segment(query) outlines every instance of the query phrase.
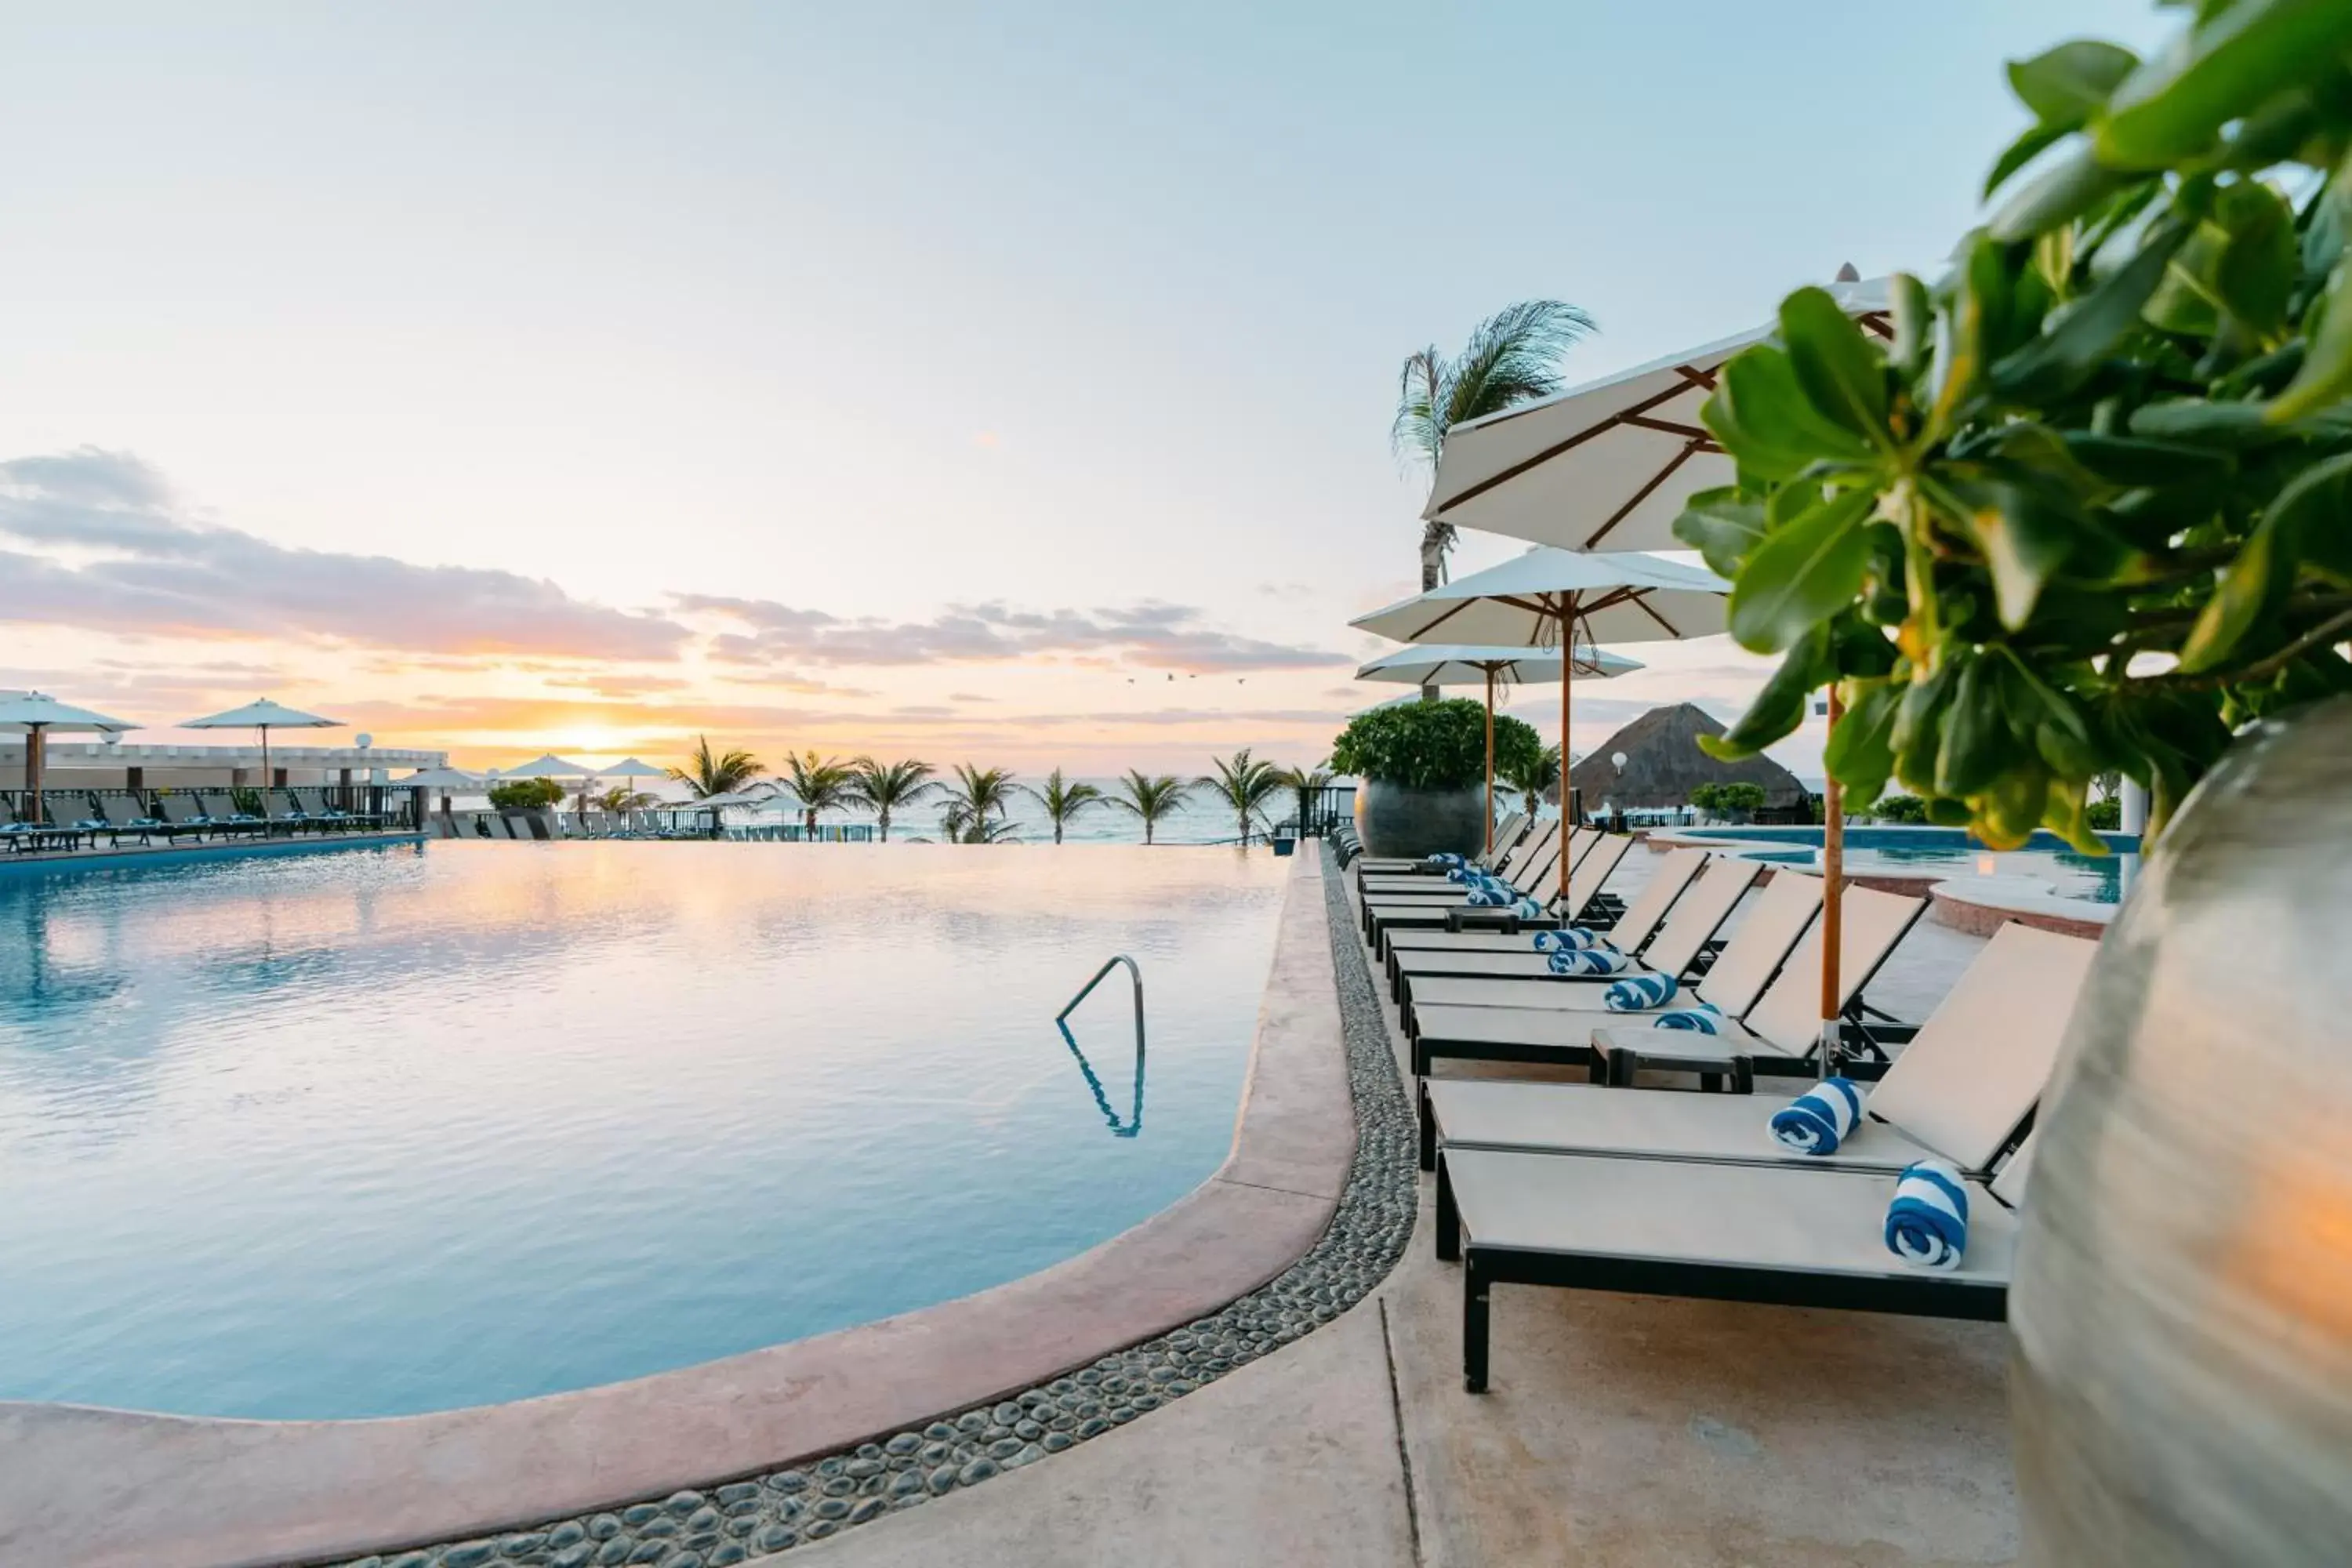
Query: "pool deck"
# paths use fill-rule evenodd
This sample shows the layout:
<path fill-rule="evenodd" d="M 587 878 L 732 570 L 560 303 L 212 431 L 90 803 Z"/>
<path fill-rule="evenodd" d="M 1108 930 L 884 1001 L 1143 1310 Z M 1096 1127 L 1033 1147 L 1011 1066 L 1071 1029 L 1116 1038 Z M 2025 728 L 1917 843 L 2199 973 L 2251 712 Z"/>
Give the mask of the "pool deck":
<path fill-rule="evenodd" d="M 1460 1273 L 1431 1254 L 1431 1179 L 1422 1177 L 1422 1220 L 1405 1260 L 1372 1295 L 1325 1331 L 1071 1454 L 789 1555 L 812 1568 L 909 1568 L 950 1561 L 981 1568 L 1516 1568 L 1528 1564 L 1875 1568 L 2011 1563 L 2018 1551 L 2005 1390 L 2006 1337 L 2000 1326 L 1508 1287 L 1496 1290 L 1493 1391 L 1466 1394 L 1460 1381 Z M 1871 991 L 1874 1001 L 1906 1018 L 1925 1016 L 1982 945 L 1966 932 L 1917 925 Z M 1648 858 L 1633 858 L 1612 885 L 1631 891 L 1648 875 Z M 1406 1059 L 1391 1010 L 1390 1044 Z"/>
<path fill-rule="evenodd" d="M 1213 1177 L 1159 1215 L 1065 1263 L 990 1290 L 919 1311 L 644 1379 L 507 1405 L 374 1421 L 267 1422 L 194 1419 L 50 1405 L 0 1404 L 0 1563 L 68 1563 L 102 1568 L 212 1568 L 333 1560 L 424 1542 L 450 1541 L 780 1468 L 1013 1394 L 1197 1319 L 1275 1278 L 1318 1240 L 1344 1189 L 1356 1145 L 1318 856 L 1297 857 L 1287 887 L 1232 1151 Z"/>
<path fill-rule="evenodd" d="M 101 869 L 200 862 L 268 855 L 313 852 L 362 847 L 423 843 L 427 836 L 408 830 L 365 832 L 353 830 L 330 834 L 310 834 L 263 839 L 238 837 L 191 844 L 118 842 L 69 850 L 11 850 L 0 856 L 0 876 L 14 870 Z"/>

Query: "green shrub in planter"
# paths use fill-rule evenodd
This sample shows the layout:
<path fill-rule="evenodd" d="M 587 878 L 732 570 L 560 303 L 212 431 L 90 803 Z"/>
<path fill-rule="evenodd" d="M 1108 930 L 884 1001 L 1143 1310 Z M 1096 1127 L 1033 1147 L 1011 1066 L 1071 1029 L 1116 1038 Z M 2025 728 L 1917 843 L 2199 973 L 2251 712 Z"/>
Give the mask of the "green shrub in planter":
<path fill-rule="evenodd" d="M 565 789 L 550 778 L 505 781 L 493 784 L 488 792 L 489 803 L 494 809 L 504 811 L 534 809 L 555 805 L 565 797 Z"/>
<path fill-rule="evenodd" d="M 1434 702 L 1404 702 L 1374 709 L 1354 717 L 1334 742 L 1330 764 L 1338 772 L 1415 790 L 1442 791 L 1475 786 L 1484 779 L 1486 710 L 1481 702 L 1465 698 Z M 1533 768 L 1544 749 L 1535 729 L 1522 721 L 1499 715 L 1495 719 L 1496 762 L 1498 779 Z"/>
<path fill-rule="evenodd" d="M 1917 796 L 1902 794 L 1885 795 L 1870 812 L 1874 820 L 1890 824 L 1922 825 L 1927 822 L 1927 804 Z"/>

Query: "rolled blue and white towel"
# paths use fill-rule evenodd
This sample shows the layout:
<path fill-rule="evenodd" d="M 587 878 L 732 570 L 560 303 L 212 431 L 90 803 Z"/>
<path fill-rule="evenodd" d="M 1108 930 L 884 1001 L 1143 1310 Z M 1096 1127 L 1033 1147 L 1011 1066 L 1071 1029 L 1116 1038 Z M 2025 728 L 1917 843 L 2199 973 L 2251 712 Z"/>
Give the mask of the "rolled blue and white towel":
<path fill-rule="evenodd" d="M 1711 1036 L 1719 1035 L 1725 1016 L 1719 1008 L 1711 1004 L 1701 1002 L 1694 1007 L 1661 1013 L 1654 1019 L 1654 1027 L 1699 1033 Z"/>
<path fill-rule="evenodd" d="M 1459 883 L 1474 883 L 1479 879 L 1479 874 L 1475 869 L 1463 865 L 1456 864 L 1447 870 L 1446 877 L 1449 881 Z"/>
<path fill-rule="evenodd" d="M 1532 920 L 1541 917 L 1544 911 L 1540 902 L 1531 898 L 1522 897 L 1509 906 L 1509 912 L 1522 920 Z"/>
<path fill-rule="evenodd" d="M 1833 1154 L 1859 1121 L 1864 1104 L 1861 1091 L 1850 1079 L 1832 1076 L 1773 1114 L 1769 1124 L 1773 1137 L 1783 1145 L 1810 1155 Z"/>
<path fill-rule="evenodd" d="M 1489 908 L 1504 908 L 1515 901 L 1518 896 L 1514 890 L 1497 884 L 1483 882 L 1472 887 L 1465 901 L 1472 907 Z"/>
<path fill-rule="evenodd" d="M 1946 1162 L 1932 1160 L 1912 1163 L 1900 1173 L 1885 1220 L 1885 1241 L 1888 1249 L 1907 1263 L 1930 1269 L 1949 1270 L 1958 1268 L 1967 1244 L 1969 1198 L 1958 1170 Z"/>
<path fill-rule="evenodd" d="M 1538 952 L 1585 950 L 1598 946 L 1612 946 L 1599 933 L 1587 928 L 1570 925 L 1559 930 L 1536 933 L 1533 945 Z"/>
<path fill-rule="evenodd" d="M 1547 954 L 1547 966 L 1550 973 L 1560 975 L 1601 975 L 1621 973 L 1631 966 L 1631 960 L 1612 947 L 1601 946 L 1580 950 L 1554 951 Z"/>
<path fill-rule="evenodd" d="M 1465 858 L 1459 854 L 1448 852 L 1441 852 L 1429 855 L 1426 858 L 1426 864 L 1444 867 L 1460 867 L 1465 864 Z"/>
<path fill-rule="evenodd" d="M 1643 1012 L 1662 1006 L 1675 995 L 1678 986 L 1673 975 L 1644 973 L 1629 975 L 1612 984 L 1603 993 L 1603 1005 L 1608 1010 L 1621 1012 Z"/>

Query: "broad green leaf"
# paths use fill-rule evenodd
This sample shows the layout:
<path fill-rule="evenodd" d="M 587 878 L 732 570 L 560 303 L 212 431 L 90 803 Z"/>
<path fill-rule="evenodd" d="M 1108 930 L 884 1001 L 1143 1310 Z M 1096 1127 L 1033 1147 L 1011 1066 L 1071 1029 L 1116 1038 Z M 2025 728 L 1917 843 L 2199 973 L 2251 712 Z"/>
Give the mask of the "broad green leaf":
<path fill-rule="evenodd" d="M 2081 217 L 2103 201 L 2133 183 L 2132 176 L 2100 163 L 2086 142 L 2057 160 L 2004 203 L 1989 222 L 1988 230 L 1994 241 L 2003 244 L 2022 243 Z"/>
<path fill-rule="evenodd" d="M 1895 760 L 1895 776 L 1906 788 L 1924 796 L 1934 795 L 1936 767 L 1946 714 L 1946 700 L 1957 679 L 1960 659 L 1951 658 L 1928 675 L 1916 672 L 1898 702 L 1892 739 Z"/>
<path fill-rule="evenodd" d="M 2187 444 L 2069 432 L 2063 437 L 2068 449 L 2082 467 L 2108 483 L 2126 487 L 2165 486 L 2204 481 L 2226 474 L 2232 465 L 2228 453 Z"/>
<path fill-rule="evenodd" d="M 2280 562 L 2276 531 L 2267 522 L 2250 538 L 2222 574 L 2179 653 L 2182 672 L 2199 674 L 2227 659 L 2243 639 L 2272 612 L 2285 588 L 2292 564 Z"/>
<path fill-rule="evenodd" d="M 1853 461 L 1868 457 L 1869 449 L 1858 437 L 1831 425 L 1811 410 L 1786 353 L 1769 344 L 1759 344 L 1738 354 L 1724 366 L 1717 389 L 1702 408 L 1702 420 L 1742 469 L 1775 481 L 1790 479 L 1818 460 Z"/>
<path fill-rule="evenodd" d="M 2251 632 L 2277 615 L 2292 593 L 2298 566 L 2310 568 L 2342 584 L 2352 585 L 2352 453 L 2313 464 L 2280 492 L 2221 577 L 2179 653 L 2179 667 L 2185 674 L 2201 673 L 2225 666 Z"/>
<path fill-rule="evenodd" d="M 2010 725 L 2005 708 L 2002 680 L 2006 661 L 1979 656 L 1963 663 L 1945 719 L 1935 769 L 1935 793 L 1961 799 L 1979 794 L 2020 758 L 2022 749 Z"/>
<path fill-rule="evenodd" d="M 2278 194 L 2255 181 L 2240 181 L 2222 188 L 2217 202 L 2217 215 L 2229 237 L 2215 269 L 2214 284 L 2221 300 L 2232 315 L 2268 340 L 2285 328 L 2289 303 L 2299 268 L 2298 241 L 2293 211 Z"/>
<path fill-rule="evenodd" d="M 2008 311 L 2011 296 L 2011 278 L 2000 248 L 1980 231 L 1963 243 L 1961 263 L 1950 286 L 1951 299 L 1937 319 L 1934 402 L 1929 421 L 1930 436 L 1938 436 L 1950 429 L 1962 405 L 1974 395 L 1991 353 L 1990 345 L 2000 318 Z"/>
<path fill-rule="evenodd" d="M 2037 124 L 2026 128 L 2002 153 L 1988 174 L 1981 190 L 1981 196 L 1988 200 L 2020 170 L 2031 163 L 2047 149 L 2074 133 L 2077 126 L 2067 124 Z"/>
<path fill-rule="evenodd" d="M 1756 754 L 1796 731 L 1804 719 L 1810 693 L 1826 682 L 1827 627 L 1822 626 L 1790 649 L 1744 715 L 1723 735 L 1699 737 L 1699 748 L 1718 760 L 1735 761 Z"/>
<path fill-rule="evenodd" d="M 1926 367 L 1935 331 L 1935 307 L 1927 288 L 1914 276 L 1899 272 L 1889 280 L 1895 336 L 1888 353 L 1889 361 L 1907 382 Z"/>
<path fill-rule="evenodd" d="M 2315 326 L 2307 330 L 2308 343 L 2305 363 L 2294 381 L 2269 406 L 2267 417 L 2275 425 L 2315 414 L 2352 396 L 2352 266 L 2340 263 L 2326 294 L 2314 308 L 2321 313 Z"/>
<path fill-rule="evenodd" d="M 1728 487 L 1695 493 L 1672 528 L 1676 539 L 1701 552 L 1709 569 L 1726 579 L 1736 579 L 1745 560 L 1765 535 L 1765 510 L 1761 503 L 1742 500 L 1737 488 Z"/>
<path fill-rule="evenodd" d="M 2157 169 L 2195 156 L 2210 147 L 2223 125 L 2251 114 L 2283 89 L 2320 79 L 2352 47 L 2352 7 L 2340 0 L 2244 0 L 2191 32 L 2180 47 L 2170 49 L 2138 68 L 2115 89 L 2095 131 L 2094 145 L 2102 163 L 2117 169 Z"/>
<path fill-rule="evenodd" d="M 1824 768 L 1847 790 L 1846 806 L 1857 810 L 1865 808 L 1881 796 L 1894 767 L 1893 723 L 1903 689 L 1880 681 L 1853 683 L 1846 708 L 1832 728 L 1824 748 Z"/>
<path fill-rule="evenodd" d="M 2007 477 L 1949 479 L 1927 487 L 1939 507 L 1978 544 L 1991 575 L 2000 625 L 2013 631 L 2027 624 L 2043 585 L 2086 538 L 2087 521 L 2064 496 L 2050 488 Z"/>
<path fill-rule="evenodd" d="M 1851 612 L 1839 614 L 1831 624 L 1831 661 L 1833 671 L 1843 678 L 1881 679 L 1892 673 L 1898 659 L 1896 649 L 1882 626 L 1873 625 Z M 1873 553 L 1875 558 L 1878 535 L 1894 532 L 1887 524 L 1873 524 L 1864 531 L 1872 536 Z"/>
<path fill-rule="evenodd" d="M 2248 451 L 2292 438 L 2292 432 L 2282 429 L 2265 405 L 2186 399 L 2141 406 L 2131 415 L 2127 426 L 2134 436 L 2154 440 L 2172 441 L 2229 452 Z"/>
<path fill-rule="evenodd" d="M 2071 848 L 2084 855 L 2102 856 L 2111 853 L 2108 846 L 2089 826 L 2085 806 L 2091 774 L 2077 776 L 2061 774 L 2050 784 L 2042 824 L 2066 841 Z"/>
<path fill-rule="evenodd" d="M 2045 403 L 2069 395 L 2084 384 L 2132 328 L 2164 277 L 2170 258 L 2187 237 L 2186 226 L 2168 221 L 2152 227 L 2137 256 L 2055 318 L 2034 341 L 1993 365 L 1990 383 L 2001 397 L 2018 402 Z"/>
<path fill-rule="evenodd" d="M 1887 426 L 1887 396 L 1884 366 L 1879 351 L 1866 342 L 1860 329 L 1826 290 L 1811 287 L 1798 289 L 1783 301 L 1780 314 L 1782 342 L 1797 381 L 1815 411 L 1826 420 L 1879 447 L 1892 446 Z"/>
<path fill-rule="evenodd" d="M 1970 802 L 1976 812 L 1970 826 L 1979 838 L 1997 852 L 2022 847 L 2041 823 L 2046 807 L 2049 780 L 2038 761 L 2028 754 L 1994 777 Z"/>
<path fill-rule="evenodd" d="M 1873 545 L 1861 525 L 1871 513 L 1876 498 L 1867 491 L 1847 491 L 1824 501 L 1793 521 L 1768 533 L 1748 557 L 1729 596 L 1729 630 L 1739 644 L 1759 654 L 1790 647 L 1855 600 Z"/>
<path fill-rule="evenodd" d="M 2075 40 L 2061 44 L 2031 59 L 2011 62 L 2006 72 L 2018 99 L 2044 124 L 2078 125 L 2105 106 L 2110 94 L 2140 63 L 2130 51 L 2103 41 Z"/>

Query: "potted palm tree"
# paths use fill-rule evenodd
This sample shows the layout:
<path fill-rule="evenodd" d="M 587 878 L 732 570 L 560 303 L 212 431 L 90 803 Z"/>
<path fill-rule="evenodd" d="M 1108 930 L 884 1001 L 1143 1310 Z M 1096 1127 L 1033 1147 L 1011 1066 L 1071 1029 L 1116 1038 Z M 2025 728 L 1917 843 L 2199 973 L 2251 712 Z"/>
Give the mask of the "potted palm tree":
<path fill-rule="evenodd" d="M 1474 853 L 1483 846 L 1489 804 L 1484 791 L 1486 712 L 1482 703 L 1465 699 L 1388 704 L 1357 715 L 1334 742 L 1332 766 L 1363 780 L 1356 796 L 1359 833 L 1367 853 L 1378 856 L 1417 856 L 1438 852 Z M 1496 716 L 1495 733 L 1497 774 L 1507 778 L 1531 767 L 1543 748 L 1533 727 L 1507 716 Z"/>

